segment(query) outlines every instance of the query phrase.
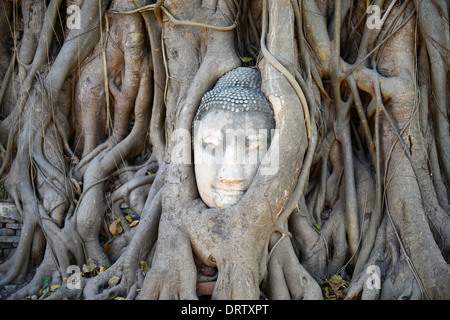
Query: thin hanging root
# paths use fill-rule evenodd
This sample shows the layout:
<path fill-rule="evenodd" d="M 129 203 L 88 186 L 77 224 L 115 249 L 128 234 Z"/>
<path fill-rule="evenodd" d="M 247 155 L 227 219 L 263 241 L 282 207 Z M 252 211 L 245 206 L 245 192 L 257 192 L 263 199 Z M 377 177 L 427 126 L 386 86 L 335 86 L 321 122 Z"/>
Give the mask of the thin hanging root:
<path fill-rule="evenodd" d="M 0 168 L 0 178 L 3 174 L 3 173 L 7 167 L 10 163 L 9 163 L 12 156 L 12 145 L 14 141 L 14 134 L 12 133 L 10 133 L 8 137 L 7 146 L 6 145 L 5 156 L 4 155 L 3 160 L 2 164 Z"/>
<path fill-rule="evenodd" d="M 184 128 L 190 130 L 192 126 L 192 120 L 194 116 L 202 97 L 208 90 L 213 83 L 226 73 L 236 68 L 240 65 L 240 59 L 236 56 L 232 50 L 232 46 L 226 50 L 223 50 L 224 43 L 230 43 L 232 38 L 230 32 L 221 32 L 225 30 L 219 30 L 219 32 L 211 32 L 209 38 L 208 49 L 203 61 L 190 86 L 190 88 L 184 102 L 181 104 L 182 106 L 178 111 L 176 116 L 177 118 L 176 124 L 177 128 Z M 217 61 L 224 61 L 219 66 Z"/>
<path fill-rule="evenodd" d="M 363 267 L 369 258 L 370 253 L 375 244 L 377 231 L 382 221 L 383 199 L 382 191 L 381 170 L 380 145 L 380 110 L 379 106 L 383 103 L 381 93 L 378 86 L 376 92 L 377 105 L 375 117 L 375 124 L 374 128 L 375 132 L 375 140 L 373 149 L 376 151 L 371 151 L 372 157 L 372 161 L 374 162 L 376 178 L 376 198 L 375 207 L 370 220 L 369 229 L 363 241 L 362 247 L 356 264 L 354 274 L 357 275 L 361 272 Z"/>
<path fill-rule="evenodd" d="M 224 27 L 222 27 L 201 23 L 190 21 L 181 21 L 176 19 L 166 8 L 162 7 L 163 12 L 168 16 L 172 23 L 176 25 L 185 26 L 189 26 L 205 28 L 214 30 L 219 31 L 230 31 L 236 28 L 237 26 L 237 22 L 235 21 L 232 25 Z"/>
<path fill-rule="evenodd" d="M 8 86 L 9 82 L 10 79 L 15 66 L 16 56 L 15 50 L 14 53 L 11 58 L 11 60 L 6 73 L 2 81 L 2 84 L 0 88 L 0 104 L 1 106 L 4 96 L 4 95 Z"/>
<path fill-rule="evenodd" d="M 13 123 L 10 135 L 16 130 L 22 114 L 26 105 L 33 82 L 38 71 L 46 61 L 47 55 L 50 50 L 50 48 L 54 34 L 56 17 L 59 13 L 59 7 L 61 4 L 62 0 L 52 0 L 49 5 L 46 13 L 38 45 L 30 70 L 21 87 L 18 97 L 17 103 L 13 110 L 8 117 L 8 121 L 3 121 L 0 123 L 0 132 L 7 129 L 3 127 L 3 122 L 7 125 L 8 122 Z"/>
<path fill-rule="evenodd" d="M 116 14 L 131 15 L 137 13 L 144 13 L 148 11 L 156 11 L 155 6 L 156 8 L 157 3 L 153 4 L 151 4 L 143 6 L 133 10 L 119 10 L 111 9 L 107 11 L 107 14 Z M 157 1 L 161 3 L 161 4 L 159 7 L 162 5 L 161 0 Z"/>
<path fill-rule="evenodd" d="M 185 26 L 190 26 L 210 29 L 220 31 L 230 31 L 236 28 L 238 24 L 236 20 L 232 25 L 223 27 L 202 23 L 191 21 L 185 21 L 176 19 L 163 5 L 164 0 L 158 0 L 157 3 L 149 5 L 133 10 L 128 11 L 114 10 L 109 10 L 108 13 L 121 14 L 126 14 L 143 13 L 147 11 L 153 10 L 155 11 L 155 15 L 161 26 L 162 24 L 162 20 L 161 11 L 165 13 L 169 18 L 174 25 Z"/>
<path fill-rule="evenodd" d="M 341 28 L 341 16 L 342 0 L 337 0 L 334 15 L 334 34 L 333 41 L 334 47 L 331 65 L 331 80 L 334 99 L 337 111 L 337 115 L 336 120 L 340 127 L 339 131 L 336 133 L 336 137 L 341 141 L 341 145 L 344 161 L 344 174 L 346 205 L 346 228 L 349 239 L 349 246 L 351 254 L 355 255 L 358 249 L 360 232 L 359 218 L 357 204 L 357 198 L 355 186 L 354 170 L 353 155 L 349 124 L 350 116 L 349 109 L 346 104 L 342 101 L 341 92 L 341 47 Z"/>
<path fill-rule="evenodd" d="M 84 181 L 86 188 L 79 200 L 76 212 L 77 226 L 77 230 L 84 242 L 86 242 L 86 248 L 89 258 L 99 261 L 104 264 L 109 264 L 108 258 L 103 251 L 97 239 L 93 240 L 92 231 L 99 232 L 104 212 L 104 204 L 103 199 L 98 197 L 103 193 L 102 185 L 98 181 L 105 182 L 115 168 L 126 159 L 134 155 L 141 150 L 144 146 L 143 142 L 145 139 L 150 119 L 150 107 L 151 98 L 148 94 L 150 83 L 150 72 L 148 56 L 145 57 L 141 67 L 140 83 L 136 98 L 134 111 L 136 118 L 135 122 L 130 134 L 108 151 L 100 154 L 89 163 L 84 174 Z M 94 224 L 92 221 L 92 216 L 99 217 Z M 100 206 L 98 210 L 96 206 Z"/>
<path fill-rule="evenodd" d="M 86 155 L 86 156 L 81 159 L 74 170 L 74 174 L 76 175 L 96 157 L 105 150 L 110 147 L 111 147 L 111 141 L 110 139 L 105 142 L 100 144 L 93 150 Z"/>
<path fill-rule="evenodd" d="M 63 114 L 61 113 L 58 108 L 56 111 L 57 113 L 55 118 L 54 119 L 56 127 L 61 138 L 64 149 L 64 150 L 68 155 L 71 159 L 72 161 L 77 158 L 73 151 L 71 149 L 68 142 L 66 130 L 68 130 L 69 125 Z"/>
<path fill-rule="evenodd" d="M 318 140 L 315 119 L 313 110 L 314 100 L 300 74 L 296 71 L 296 79 L 282 66 L 268 50 L 265 45 L 265 38 L 267 31 L 268 10 L 266 0 L 263 5 L 263 26 L 261 38 L 261 45 L 264 56 L 272 66 L 284 75 L 294 89 L 298 97 L 303 108 L 307 132 L 309 139 L 309 143 L 307 151 L 296 186 L 290 197 L 289 201 L 278 216 L 274 226 L 281 230 L 282 226 L 286 223 L 291 213 L 298 204 L 302 195 L 304 195 L 310 170 Z M 267 262 L 276 251 L 277 246 L 285 237 L 285 233 L 282 232 L 282 238 L 274 245 L 270 251 L 266 250 L 264 255 L 261 260 L 260 269 L 260 278 L 265 278 L 267 271 Z M 310 113 L 313 117 L 311 126 Z M 305 96 L 303 91 L 306 90 L 307 95 Z M 269 245 L 267 241 L 265 248 Z M 267 240 L 270 241 L 270 236 Z"/>
<path fill-rule="evenodd" d="M 351 74 L 356 70 L 383 45 L 393 36 L 406 25 L 409 21 L 414 15 L 415 14 L 415 10 L 413 10 L 409 16 L 391 33 L 386 37 L 373 49 L 362 59 L 357 64 L 352 66 L 350 70 L 346 71 L 344 74 L 340 75 L 340 81 L 343 81 Z"/>
<path fill-rule="evenodd" d="M 268 5 L 267 0 L 263 0 L 263 22 L 262 33 L 260 43 L 262 52 L 264 56 L 271 65 L 285 76 L 295 91 L 297 95 L 300 100 L 303 110 L 308 137 L 310 140 L 312 133 L 310 118 L 310 114 L 305 96 L 302 90 L 295 77 L 270 53 L 266 46 L 266 37 L 268 26 Z"/>
<path fill-rule="evenodd" d="M 156 190 L 158 184 L 154 184 L 151 189 L 157 192 L 155 196 L 147 202 L 146 207 L 147 211 L 143 215 L 137 228 L 137 232 L 132 239 L 126 252 L 122 254 L 114 264 L 104 272 L 87 282 L 84 292 L 84 298 L 89 299 L 96 299 L 99 295 L 100 288 L 104 287 L 110 278 L 118 275 L 121 279 L 121 284 L 126 288 L 130 288 L 136 281 L 137 274 L 136 266 L 138 266 L 140 261 L 146 258 L 144 255 L 148 253 L 156 241 L 157 231 L 161 214 L 161 189 Z M 157 172 L 158 177 L 164 178 L 162 174 L 163 170 Z"/>
<path fill-rule="evenodd" d="M 129 196 L 133 190 L 146 185 L 152 184 L 154 180 L 156 175 L 148 175 L 144 176 L 135 177 L 119 188 L 112 193 L 110 201 L 110 206 L 114 214 L 120 218 L 122 222 L 122 225 L 126 231 L 129 227 L 121 210 L 120 209 L 119 205 L 121 201 L 128 203 L 129 201 Z"/>
<path fill-rule="evenodd" d="M 154 70 L 153 77 L 154 86 L 153 91 L 153 98 L 152 113 L 150 123 L 150 130 L 149 137 L 150 141 L 153 146 L 153 150 L 152 157 L 155 157 L 160 166 L 162 163 L 165 151 L 165 134 L 164 130 L 165 122 L 165 95 L 167 87 L 166 74 L 167 74 L 165 56 L 161 26 L 154 15 L 149 12 L 143 12 L 142 15 L 145 22 L 148 35 L 150 42 L 151 54 L 153 70 Z M 138 4 L 143 1 L 134 1 Z"/>

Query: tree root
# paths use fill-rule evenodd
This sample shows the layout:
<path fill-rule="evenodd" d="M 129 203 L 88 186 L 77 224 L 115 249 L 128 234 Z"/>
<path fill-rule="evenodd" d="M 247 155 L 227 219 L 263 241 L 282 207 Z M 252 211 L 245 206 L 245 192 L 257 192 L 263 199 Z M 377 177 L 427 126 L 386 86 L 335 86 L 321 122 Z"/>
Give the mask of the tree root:
<path fill-rule="evenodd" d="M 288 237 L 280 240 L 269 261 L 267 278 L 263 283 L 263 289 L 265 286 L 270 299 L 288 299 L 301 300 L 322 300 L 322 292 L 317 282 L 300 263 L 294 252 L 292 245 Z"/>
<path fill-rule="evenodd" d="M 136 284 L 140 277 L 141 272 L 140 267 L 140 261 L 145 260 L 152 247 L 156 240 L 157 232 L 161 211 L 161 185 L 165 178 L 165 168 L 160 168 L 157 173 L 151 189 L 139 223 L 135 228 L 136 230 L 129 244 L 114 264 L 105 271 L 87 282 L 83 295 L 85 299 L 96 299 L 101 295 L 108 295 L 111 297 L 118 293 L 126 295 L 136 293 Z M 107 285 L 108 280 L 114 276 L 121 277 L 120 286 L 122 291 L 118 292 L 108 292 L 108 290 L 101 292 Z M 144 279 L 140 279 L 141 284 Z M 118 288 L 113 290 L 120 290 Z"/>
<path fill-rule="evenodd" d="M 111 1 L 85 0 L 81 11 L 82 29 L 69 31 L 63 45 L 52 40 L 59 31 L 58 19 L 62 0 L 50 0 L 47 7 L 22 0 L 23 37 L 17 51 L 0 64 L 7 73 L 0 89 L 2 108 L 0 127 L 0 178 L 15 203 L 23 221 L 21 240 L 13 256 L 0 267 L 0 286 L 26 282 L 9 299 L 21 299 L 36 296 L 40 299 L 196 299 L 197 262 L 218 270 L 212 299 L 259 298 L 261 288 L 270 299 L 321 299 L 320 278 L 337 274 L 352 278 L 345 299 L 446 299 L 450 294 L 448 257 L 450 253 L 449 184 L 448 145 L 448 68 L 450 64 L 447 5 L 443 2 L 404 1 L 399 7 L 396 1 L 381 1 L 385 8 L 381 29 L 369 29 L 364 4 L 352 6 L 350 1 L 201 1 L 159 0 L 148 6 L 145 1 L 118 1 L 110 8 L 105 33 L 99 21 Z M 272 179 L 258 175 L 241 203 L 230 209 L 207 209 L 198 197 L 192 166 L 175 164 L 173 135 L 176 129 L 189 129 L 202 96 L 220 76 L 241 64 L 240 58 L 252 57 L 263 76 L 263 89 L 274 108 L 277 126 L 282 134 L 280 173 Z M 92 278 L 81 278 L 81 289 L 70 289 L 65 283 L 68 265 L 83 265 L 90 257 L 109 269 Z M 105 217 L 109 206 L 114 218 L 121 218 L 124 232 L 111 237 Z M 140 219 L 138 226 L 130 228 L 121 209 L 123 203 Z M 62 287 L 40 296 L 48 280 Z M 120 180 L 121 186 L 108 195 L 107 181 Z M 17 50 L 17 21 L 13 20 L 14 46 Z M 74 81 L 73 94 L 66 84 L 71 73 Z"/>

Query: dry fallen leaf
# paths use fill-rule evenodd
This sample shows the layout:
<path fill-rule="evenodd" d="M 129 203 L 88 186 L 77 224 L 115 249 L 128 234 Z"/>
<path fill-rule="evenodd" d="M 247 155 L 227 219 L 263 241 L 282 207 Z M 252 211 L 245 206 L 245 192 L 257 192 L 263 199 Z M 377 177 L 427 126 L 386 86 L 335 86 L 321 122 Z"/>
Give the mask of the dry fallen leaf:
<path fill-rule="evenodd" d="M 58 284 L 54 284 L 56 285 L 52 285 L 50 288 L 50 290 L 51 292 L 55 290 L 61 286 Z"/>
<path fill-rule="evenodd" d="M 130 225 L 130 227 L 134 227 L 138 225 L 139 221 L 140 220 L 137 220 L 133 221 Z"/>
<path fill-rule="evenodd" d="M 140 260 L 140 268 L 143 275 L 145 276 L 150 268 L 149 267 L 147 262 L 142 260 L 141 262 Z"/>
<path fill-rule="evenodd" d="M 116 276 L 114 276 L 108 280 L 108 289 L 109 289 L 115 286 L 120 282 L 120 278 Z"/>
<path fill-rule="evenodd" d="M 123 230 L 123 229 L 121 225 L 121 220 L 119 219 L 117 219 L 113 221 L 109 227 L 109 231 L 114 235 L 120 234 Z"/>
<path fill-rule="evenodd" d="M 88 264 L 83 264 L 82 269 L 83 274 L 90 274 L 96 270 L 98 266 L 96 265 L 94 261 L 90 258 L 88 262 Z"/>
<path fill-rule="evenodd" d="M 74 158 L 70 158 L 71 162 L 74 164 L 78 164 L 80 160 L 76 157 L 72 157 Z"/>
<path fill-rule="evenodd" d="M 245 63 L 247 63 L 251 61 L 253 60 L 251 59 L 253 58 L 249 57 L 240 56 L 241 61 Z"/>
<path fill-rule="evenodd" d="M 334 284 L 341 284 L 342 280 L 342 277 L 339 275 L 335 274 L 331 277 L 330 281 Z"/>
<path fill-rule="evenodd" d="M 128 215 L 126 215 L 125 218 L 129 223 L 132 223 L 133 221 L 133 219 Z"/>

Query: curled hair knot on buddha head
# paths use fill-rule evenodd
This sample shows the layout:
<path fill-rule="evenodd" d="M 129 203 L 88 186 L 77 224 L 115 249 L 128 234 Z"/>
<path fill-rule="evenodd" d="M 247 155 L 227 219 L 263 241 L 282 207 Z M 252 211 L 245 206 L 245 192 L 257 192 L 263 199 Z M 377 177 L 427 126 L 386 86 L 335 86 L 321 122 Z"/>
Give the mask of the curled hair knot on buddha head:
<path fill-rule="evenodd" d="M 206 93 L 203 97 L 199 108 L 195 116 L 194 121 L 200 121 L 209 110 L 214 109 L 225 110 L 238 113 L 252 111 L 267 113 L 273 116 L 273 111 L 265 95 L 261 90 L 261 75 L 257 69 L 243 67 L 239 67 L 229 72 L 218 80 L 214 88 Z"/>

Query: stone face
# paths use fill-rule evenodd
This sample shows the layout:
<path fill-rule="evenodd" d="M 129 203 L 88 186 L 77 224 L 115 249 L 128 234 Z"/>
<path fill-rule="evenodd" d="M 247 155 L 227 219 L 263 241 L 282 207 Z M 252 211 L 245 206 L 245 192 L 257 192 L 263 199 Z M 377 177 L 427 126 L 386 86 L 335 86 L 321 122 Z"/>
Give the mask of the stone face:
<path fill-rule="evenodd" d="M 270 144 L 271 129 L 275 128 L 273 112 L 265 95 L 260 89 L 261 83 L 261 77 L 258 69 L 246 68 L 236 68 L 225 75 L 216 83 L 215 88 L 204 95 L 193 125 L 195 174 L 200 197 L 208 207 L 217 208 L 237 204 L 248 189 Z"/>

